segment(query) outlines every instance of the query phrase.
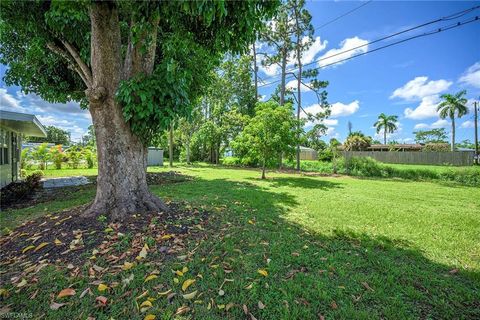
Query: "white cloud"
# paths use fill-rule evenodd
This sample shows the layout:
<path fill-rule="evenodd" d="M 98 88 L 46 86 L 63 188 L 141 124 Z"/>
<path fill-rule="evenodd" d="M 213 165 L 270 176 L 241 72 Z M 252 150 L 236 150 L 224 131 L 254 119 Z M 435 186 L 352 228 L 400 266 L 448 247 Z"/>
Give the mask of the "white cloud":
<path fill-rule="evenodd" d="M 334 126 L 338 125 L 338 120 L 336 119 L 325 119 L 321 122 L 324 124 L 328 126 Z"/>
<path fill-rule="evenodd" d="M 480 62 L 476 62 L 476 63 L 468 68 L 459 79 L 459 82 L 464 83 L 473 87 L 480 88 Z"/>
<path fill-rule="evenodd" d="M 340 137 L 339 133 L 337 132 L 336 131 L 334 127 L 328 127 L 326 132 L 326 136 L 331 139 L 332 138 L 334 138 L 339 139 Z"/>
<path fill-rule="evenodd" d="M 438 94 L 448 89 L 452 84 L 452 82 L 442 79 L 438 80 L 434 80 L 428 81 L 428 77 L 424 76 L 420 76 L 422 77 L 417 77 L 407 83 L 402 87 L 396 89 L 389 98 L 401 98 L 406 100 L 415 101 L 421 100 L 426 97 Z"/>
<path fill-rule="evenodd" d="M 450 123 L 446 120 L 444 119 L 440 119 L 435 122 L 431 124 L 431 128 L 439 128 L 448 127 Z"/>
<path fill-rule="evenodd" d="M 464 121 L 461 125 L 461 128 L 474 128 L 474 122 L 469 120 L 466 120 L 468 121 Z"/>
<path fill-rule="evenodd" d="M 359 102 L 360 101 L 356 100 L 348 104 L 340 103 L 342 102 L 337 102 L 331 105 L 331 113 L 330 118 L 336 118 L 344 116 L 348 116 L 353 114 L 358 111 L 359 107 Z M 314 104 L 304 108 L 306 112 L 313 114 L 323 111 L 319 104 Z"/>
<path fill-rule="evenodd" d="M 448 120 L 444 119 L 438 119 L 438 120 L 430 124 L 424 123 L 419 123 L 414 126 L 414 129 L 418 130 L 419 129 L 428 129 L 443 128 L 448 127 L 450 126 L 450 122 Z"/>
<path fill-rule="evenodd" d="M 316 55 L 321 51 L 325 49 L 328 43 L 328 41 L 326 40 L 322 42 L 320 37 L 316 37 L 314 41 L 310 47 L 303 53 L 302 60 L 303 64 L 312 63 L 310 62 L 314 61 Z"/>
<path fill-rule="evenodd" d="M 347 61 L 338 62 L 342 60 L 350 57 L 357 54 L 367 52 L 368 50 L 368 45 L 365 45 L 369 42 L 356 36 L 352 38 L 348 38 L 344 40 L 340 43 L 340 47 L 336 49 L 330 49 L 324 54 L 319 58 L 322 60 L 317 63 L 320 68 L 333 63 L 337 63 L 334 66 L 345 63 Z M 352 50 L 344 53 L 339 53 L 347 50 Z M 360 48 L 356 47 L 363 46 Z"/>
<path fill-rule="evenodd" d="M 426 129 L 430 127 L 428 124 L 424 123 L 419 123 L 415 125 L 414 128 L 415 129 Z"/>
<path fill-rule="evenodd" d="M 436 110 L 438 105 L 440 101 L 438 95 L 434 95 L 430 96 L 422 97 L 420 104 L 415 109 L 409 108 L 405 108 L 404 113 L 405 117 L 411 119 L 415 120 L 419 120 L 434 117 L 438 115 Z"/>
<path fill-rule="evenodd" d="M 268 76 L 273 76 L 277 75 L 280 71 L 280 67 L 276 64 L 273 64 L 269 66 L 265 66 L 261 64 L 258 64 L 258 67 L 260 71 L 261 71 Z M 268 80 L 267 82 L 269 82 Z"/>
<path fill-rule="evenodd" d="M 20 100 L 19 100 L 7 92 L 7 90 L 3 88 L 0 88 L 0 105 L 4 111 L 5 110 L 16 112 L 25 112 L 26 110 L 25 108 L 20 105 Z"/>
<path fill-rule="evenodd" d="M 295 79 L 288 82 L 287 81 L 286 88 L 289 89 L 294 90 L 295 94 L 297 91 L 297 80 Z M 300 87 L 301 92 L 307 92 L 311 90 L 312 89 L 310 89 L 302 83 Z"/>
<path fill-rule="evenodd" d="M 340 102 L 337 102 L 331 105 L 331 117 L 333 118 L 352 115 L 353 114 L 359 110 L 359 102 L 360 101 L 356 100 L 348 104 L 344 104 Z"/>

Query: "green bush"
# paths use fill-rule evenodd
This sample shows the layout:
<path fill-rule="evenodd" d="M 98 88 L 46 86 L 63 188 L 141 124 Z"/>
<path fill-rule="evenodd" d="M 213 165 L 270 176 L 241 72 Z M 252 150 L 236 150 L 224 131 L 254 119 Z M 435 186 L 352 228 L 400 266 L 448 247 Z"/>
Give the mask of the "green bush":
<path fill-rule="evenodd" d="M 456 182 L 460 184 L 472 186 L 480 186 L 480 170 L 473 167 L 471 168 L 458 168 L 452 167 L 444 171 L 437 171 L 433 169 L 423 168 L 396 168 L 379 162 L 369 157 L 354 157 L 347 159 L 342 159 L 339 163 L 340 171 L 338 172 L 354 176 L 393 178 L 399 178 L 409 180 L 436 180 Z"/>
<path fill-rule="evenodd" d="M 241 162 L 239 158 L 238 157 L 228 156 L 230 157 L 225 157 L 221 159 L 221 164 L 227 166 L 237 166 L 241 165 Z"/>

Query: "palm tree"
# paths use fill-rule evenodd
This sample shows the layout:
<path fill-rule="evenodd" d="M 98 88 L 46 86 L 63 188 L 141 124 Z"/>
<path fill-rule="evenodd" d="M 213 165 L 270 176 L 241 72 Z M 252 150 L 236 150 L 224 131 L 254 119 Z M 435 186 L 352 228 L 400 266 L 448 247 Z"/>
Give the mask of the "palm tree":
<path fill-rule="evenodd" d="M 467 99 L 465 98 L 466 90 L 463 90 L 453 95 L 451 94 L 444 94 L 440 97 L 444 100 L 437 106 L 437 112 L 439 112 L 440 118 L 444 119 L 448 117 L 451 119 L 452 130 L 451 135 L 451 151 L 453 152 L 455 149 L 455 117 L 460 118 L 468 113 L 467 103 Z"/>
<path fill-rule="evenodd" d="M 384 136 L 384 144 L 387 144 L 387 133 L 392 133 L 398 129 L 397 124 L 398 116 L 394 115 L 392 115 L 388 116 L 383 113 L 382 113 L 378 116 L 378 120 L 375 122 L 374 127 L 376 127 L 376 132 L 379 133 L 383 128 Z"/>

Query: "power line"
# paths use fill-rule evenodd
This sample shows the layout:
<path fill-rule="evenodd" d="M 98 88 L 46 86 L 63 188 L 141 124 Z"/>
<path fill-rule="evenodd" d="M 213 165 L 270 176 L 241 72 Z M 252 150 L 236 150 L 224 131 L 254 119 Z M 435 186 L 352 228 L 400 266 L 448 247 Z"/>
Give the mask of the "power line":
<path fill-rule="evenodd" d="M 370 0 L 353 9 L 323 24 L 313 29 L 317 30 L 321 29 L 326 26 L 356 11 L 364 6 L 365 6 L 372 2 L 374 0 Z"/>
<path fill-rule="evenodd" d="M 471 8 L 457 12 L 447 16 L 426 22 L 416 26 L 409 28 L 403 30 L 366 43 L 347 50 L 342 51 L 332 55 L 325 57 L 319 59 L 303 65 L 304 67 L 307 66 L 318 63 L 318 62 L 332 58 L 339 55 L 359 49 L 384 40 L 415 30 L 435 23 L 452 20 L 463 16 L 471 12 L 480 8 L 480 6 L 476 6 Z M 276 77 L 282 74 L 277 74 L 265 77 L 263 80 Z M 296 71 L 297 68 L 293 68 L 293 69 L 286 71 L 286 73 Z"/>
<path fill-rule="evenodd" d="M 320 67 L 314 68 L 312 69 L 321 69 L 342 62 L 380 50 L 418 38 L 428 36 L 459 27 L 479 20 L 479 16 L 475 16 L 475 17 L 468 20 L 458 22 L 454 24 L 450 25 L 446 27 L 442 27 L 435 30 L 417 35 L 397 41 L 371 50 L 354 55 L 334 62 L 329 64 L 324 65 Z M 277 81 L 272 81 L 268 83 L 259 85 L 261 87 L 268 86 L 281 81 L 282 80 L 275 80 Z M 287 76 L 286 78 L 291 78 L 291 76 Z"/>

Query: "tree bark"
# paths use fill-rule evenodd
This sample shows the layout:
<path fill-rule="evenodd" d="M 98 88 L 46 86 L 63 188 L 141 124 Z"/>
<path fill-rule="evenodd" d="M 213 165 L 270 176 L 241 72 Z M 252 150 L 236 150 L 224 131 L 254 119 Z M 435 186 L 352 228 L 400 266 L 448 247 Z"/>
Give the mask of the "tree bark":
<path fill-rule="evenodd" d="M 266 167 L 265 161 L 266 162 L 264 158 L 263 162 L 262 169 L 262 174 L 261 179 L 266 179 L 265 171 Z"/>
<path fill-rule="evenodd" d="M 186 143 L 186 160 L 187 164 L 190 164 L 190 143 L 189 139 Z"/>
<path fill-rule="evenodd" d="M 169 131 L 169 166 L 172 167 L 173 167 L 173 122 L 170 126 Z"/>
<path fill-rule="evenodd" d="M 452 126 L 451 143 L 451 150 L 452 152 L 455 151 L 455 118 L 453 117 L 451 118 Z"/>
<path fill-rule="evenodd" d="M 129 214 L 147 211 L 169 211 L 164 202 L 149 192 L 146 180 L 147 148 L 139 138 L 133 134 L 128 123 L 124 119 L 121 106 L 114 98 L 122 76 L 121 47 L 121 37 L 117 10 L 114 4 L 105 2 L 96 2 L 91 5 L 90 11 L 91 27 L 91 52 L 92 86 L 85 92 L 90 104 L 90 111 L 94 125 L 97 144 L 98 164 L 97 190 L 95 199 L 83 214 L 88 218 L 100 214 L 108 214 L 115 220 L 121 220 Z"/>
<path fill-rule="evenodd" d="M 287 51 L 285 47 L 284 47 L 280 50 L 282 50 L 282 55 L 281 74 L 281 79 L 280 98 L 280 105 L 283 106 L 285 102 L 286 81 L 286 76 L 287 56 Z"/>
<path fill-rule="evenodd" d="M 386 141 L 387 137 L 386 139 L 387 130 L 385 126 L 384 133 L 384 145 L 388 144 L 387 143 L 387 139 Z"/>
<path fill-rule="evenodd" d="M 300 111 L 302 107 L 301 100 L 301 94 L 302 72 L 302 67 L 303 67 L 301 59 L 302 48 L 301 47 L 301 31 L 299 21 L 299 10 L 298 3 L 295 3 L 295 7 L 294 12 L 295 12 L 296 34 L 296 52 L 298 69 L 297 90 L 298 99 L 297 100 L 298 105 L 297 106 L 297 119 L 298 123 L 297 128 L 297 135 L 296 158 L 296 171 L 300 172 L 300 123 Z"/>
<path fill-rule="evenodd" d="M 258 100 L 258 73 L 256 49 L 256 43 L 255 45 L 256 40 L 255 38 L 255 40 L 253 43 L 253 57 L 254 71 L 254 75 L 255 93 L 255 102 L 259 101 Z"/>

